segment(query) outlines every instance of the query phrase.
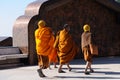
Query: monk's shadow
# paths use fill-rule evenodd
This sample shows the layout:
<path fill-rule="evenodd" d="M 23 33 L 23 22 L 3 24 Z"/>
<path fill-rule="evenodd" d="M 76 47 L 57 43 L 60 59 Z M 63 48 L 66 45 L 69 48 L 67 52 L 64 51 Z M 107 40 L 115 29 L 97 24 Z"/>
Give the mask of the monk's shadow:
<path fill-rule="evenodd" d="M 60 78 L 72 78 L 77 79 L 77 78 L 81 79 L 79 78 L 84 79 L 119 79 L 120 80 L 120 77 L 108 76 L 99 76 L 95 75 L 97 76 L 92 76 L 93 74 L 92 73 L 88 75 L 90 75 L 90 76 L 86 75 L 84 76 L 79 75 L 81 76 L 66 76 L 68 75 L 62 76 L 55 76 L 53 77 Z M 95 74 L 100 73 L 107 75 L 120 75 L 120 72 L 112 72 L 100 71 L 96 71 L 93 73 L 97 73 Z M 79 73 L 83 73 L 81 70 Z M 77 71 L 76 73 L 78 73 Z"/>
<path fill-rule="evenodd" d="M 113 72 L 109 71 L 111 72 L 106 71 L 108 72 L 104 71 L 95 71 L 95 73 L 102 73 L 103 75 L 103 73 L 107 75 L 120 75 L 120 72 Z"/>
<path fill-rule="evenodd" d="M 86 68 L 76 68 L 72 67 L 72 70 L 82 70 Z M 61 68 L 67 70 L 69 68 Z"/>
<path fill-rule="evenodd" d="M 80 73 L 84 73 L 85 68 L 76 68 L 72 67 L 72 70 L 69 72 Z M 100 68 L 93 68 L 95 69 L 93 70 L 102 69 Z M 63 68 L 64 70 L 68 70 L 68 68 Z M 107 68 L 102 68 L 103 69 L 109 69 Z M 95 70 L 95 72 L 96 72 L 96 71 Z"/>
<path fill-rule="evenodd" d="M 76 79 L 89 79 L 87 80 L 92 79 L 103 79 L 101 80 L 107 79 L 111 79 L 109 80 L 113 79 L 117 79 L 120 80 L 120 77 L 114 77 L 110 76 L 112 77 L 107 77 L 101 76 L 103 77 L 97 76 L 53 76 L 56 78 L 65 78 L 63 79 L 68 78 L 73 79 L 71 78 Z"/>

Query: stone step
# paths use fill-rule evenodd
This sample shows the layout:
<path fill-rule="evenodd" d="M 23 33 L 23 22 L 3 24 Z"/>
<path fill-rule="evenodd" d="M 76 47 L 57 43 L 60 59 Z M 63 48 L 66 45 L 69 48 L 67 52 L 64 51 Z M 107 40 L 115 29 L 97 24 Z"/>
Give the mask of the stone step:
<path fill-rule="evenodd" d="M 27 62 L 28 54 L 24 53 L 25 54 L 21 53 L 21 52 L 19 48 L 17 47 L 0 47 L 0 69 L 5 67 L 6 68 L 20 66 L 21 64 L 24 65 L 22 64 L 27 64 Z"/>
<path fill-rule="evenodd" d="M 10 59 L 23 58 L 27 58 L 28 56 L 28 54 L 11 54 L 9 55 L 0 55 L 0 60 L 5 60 Z"/>
<path fill-rule="evenodd" d="M 4 64 L 0 65 L 0 69 L 8 69 L 17 67 L 24 66 L 24 64 L 22 63 L 13 63 L 11 64 Z"/>
<path fill-rule="evenodd" d="M 24 53 L 25 54 L 21 53 L 21 52 L 19 48 L 17 47 L 0 47 L 0 60 L 14 59 L 21 58 L 27 58 L 28 56 L 28 54 Z"/>
<path fill-rule="evenodd" d="M 4 60 L 0 60 L 0 65 L 10 64 L 17 63 L 21 63 L 21 60 L 19 59 L 8 59 Z"/>
<path fill-rule="evenodd" d="M 5 55 L 16 54 L 20 54 L 21 52 L 19 48 L 17 47 L 7 46 L 5 47 L 0 47 L 0 55 Z"/>

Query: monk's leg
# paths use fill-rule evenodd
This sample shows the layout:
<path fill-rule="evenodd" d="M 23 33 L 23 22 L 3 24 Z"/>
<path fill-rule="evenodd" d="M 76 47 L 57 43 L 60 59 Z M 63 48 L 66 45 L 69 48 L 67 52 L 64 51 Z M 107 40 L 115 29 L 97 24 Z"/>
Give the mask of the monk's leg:
<path fill-rule="evenodd" d="M 89 61 L 86 62 L 85 70 L 85 74 L 89 74 L 89 72 L 87 71 L 89 67 Z"/>
<path fill-rule="evenodd" d="M 43 73 L 42 68 L 41 68 L 37 70 L 40 77 L 46 77 Z"/>
<path fill-rule="evenodd" d="M 57 68 L 56 63 L 55 61 L 54 66 L 54 68 Z"/>
<path fill-rule="evenodd" d="M 51 62 L 49 62 L 49 68 L 51 71 L 51 66 L 50 68 Z"/>
<path fill-rule="evenodd" d="M 47 58 L 49 58 L 47 56 L 43 56 L 39 55 L 38 58 L 38 63 L 39 69 L 37 71 L 40 77 L 46 77 L 43 73 L 43 69 L 46 69 L 48 65 L 48 63 L 49 63 Z"/>
<path fill-rule="evenodd" d="M 89 74 L 87 71 L 88 67 L 90 70 L 90 72 L 94 72 L 94 71 L 91 67 L 92 62 L 88 61 L 87 61 L 85 70 L 85 74 Z"/>
<path fill-rule="evenodd" d="M 90 54 L 89 56 L 88 67 L 90 70 L 90 72 L 94 72 L 94 71 L 91 66 L 92 64 L 93 59 L 92 61 L 92 55 Z"/>
<path fill-rule="evenodd" d="M 71 71 L 72 70 L 68 62 L 67 64 L 68 70 Z"/>
<path fill-rule="evenodd" d="M 63 64 L 60 64 L 58 71 L 58 73 L 64 73 L 66 72 L 62 70 L 62 68 Z"/>
<path fill-rule="evenodd" d="M 89 62 L 87 60 L 85 68 L 85 72 L 88 70 L 89 66 Z"/>
<path fill-rule="evenodd" d="M 92 62 L 89 62 L 89 66 L 90 72 L 94 72 L 94 71 L 91 66 L 92 64 Z"/>

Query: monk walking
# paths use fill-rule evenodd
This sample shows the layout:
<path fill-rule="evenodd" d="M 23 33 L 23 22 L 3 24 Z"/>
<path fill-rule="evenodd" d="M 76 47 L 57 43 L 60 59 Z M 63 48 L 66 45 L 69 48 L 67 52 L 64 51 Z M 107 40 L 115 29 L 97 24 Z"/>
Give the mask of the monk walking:
<path fill-rule="evenodd" d="M 38 57 L 38 61 L 39 69 L 37 70 L 39 74 L 40 77 L 45 77 L 45 75 L 43 73 L 42 69 L 45 69 L 49 67 L 49 60 L 48 55 L 51 53 L 53 46 L 50 42 L 52 42 L 53 39 L 52 38 L 53 35 L 51 29 L 48 27 L 46 27 L 46 24 L 44 20 L 40 20 L 38 23 L 38 29 L 35 30 L 35 34 L 36 48 L 37 53 Z"/>
<path fill-rule="evenodd" d="M 94 72 L 92 68 L 91 69 L 92 59 L 92 55 L 90 51 L 90 44 L 94 43 L 93 42 L 92 39 L 92 35 L 90 31 L 90 26 L 87 24 L 83 26 L 83 29 L 84 31 L 81 36 L 81 45 L 82 51 L 84 55 L 84 60 L 86 61 L 85 74 L 89 74 L 90 73 L 86 70 L 90 69 L 90 72 Z"/>
<path fill-rule="evenodd" d="M 58 72 L 60 73 L 64 73 L 66 72 L 62 70 L 62 66 L 65 64 L 67 64 L 68 70 L 71 71 L 71 66 L 70 68 L 69 63 L 74 57 L 77 52 L 77 48 L 70 34 L 69 35 L 70 27 L 68 24 L 65 24 L 63 28 L 64 29 L 59 32 L 57 38 L 56 36 L 56 40 L 54 46 L 55 47 L 56 47 L 58 51 L 58 54 L 60 62 L 59 61 L 60 65 L 58 69 Z"/>

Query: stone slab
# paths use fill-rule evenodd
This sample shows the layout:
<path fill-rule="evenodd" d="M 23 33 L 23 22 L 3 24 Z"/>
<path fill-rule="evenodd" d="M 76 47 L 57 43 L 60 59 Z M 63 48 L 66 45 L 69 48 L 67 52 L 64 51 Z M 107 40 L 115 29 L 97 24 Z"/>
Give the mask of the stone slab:
<path fill-rule="evenodd" d="M 9 69 L 0 70 L 0 80 L 25 80 L 23 79 L 28 80 L 120 80 L 120 57 L 102 57 L 98 58 L 94 58 L 92 67 L 93 67 L 95 72 L 90 74 L 91 75 L 86 75 L 83 73 L 85 65 L 85 63 L 83 59 L 81 59 L 73 60 L 70 64 L 72 65 L 69 65 L 73 68 L 71 72 L 68 71 L 65 64 L 63 67 L 63 70 L 67 72 L 65 73 L 59 73 L 58 74 L 57 69 L 53 68 L 53 65 L 51 65 L 52 70 L 47 69 L 43 71 L 47 76 L 46 78 L 41 78 L 39 77 L 37 72 L 38 66 L 36 65 L 34 66 L 20 67 Z"/>

